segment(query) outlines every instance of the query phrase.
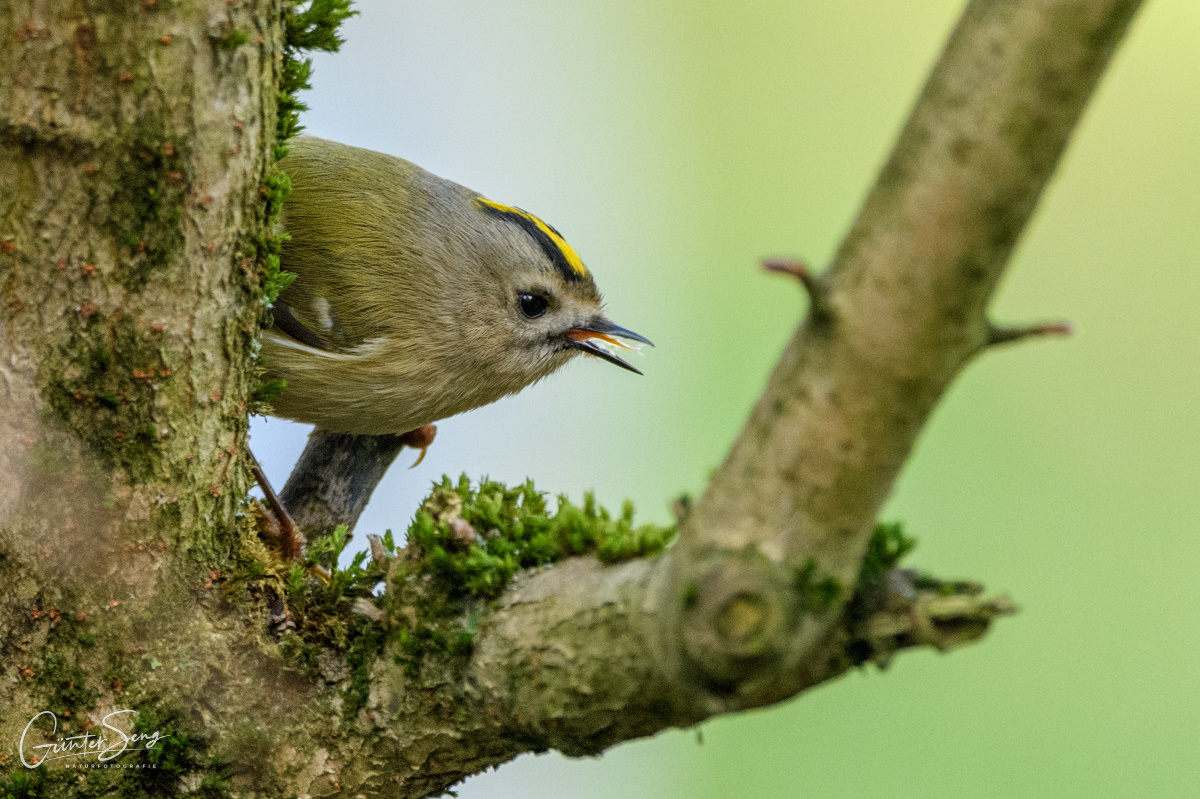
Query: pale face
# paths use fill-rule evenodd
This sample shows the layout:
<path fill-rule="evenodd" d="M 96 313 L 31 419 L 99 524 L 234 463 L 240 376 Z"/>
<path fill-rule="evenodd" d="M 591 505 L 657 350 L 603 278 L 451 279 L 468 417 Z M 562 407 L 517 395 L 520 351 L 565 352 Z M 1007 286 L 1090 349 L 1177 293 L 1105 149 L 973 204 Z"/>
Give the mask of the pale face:
<path fill-rule="evenodd" d="M 555 229 L 526 211 L 478 197 L 473 202 L 485 224 L 477 229 L 484 239 L 476 250 L 483 254 L 482 263 L 494 282 L 477 287 L 489 295 L 486 303 L 488 321 L 479 314 L 469 324 L 489 327 L 492 342 L 487 351 L 499 362 L 493 371 L 504 372 L 506 385 L 528 385 L 560 367 L 577 352 L 590 354 L 633 371 L 638 371 L 608 351 L 607 346 L 625 347 L 614 336 L 650 343 L 640 336 L 610 323 L 603 315 L 602 300 L 591 275 L 577 254 Z"/>
<path fill-rule="evenodd" d="M 560 367 L 580 351 L 569 336 L 571 331 L 589 326 L 594 320 L 603 318 L 602 303 L 590 280 L 584 285 L 569 284 L 543 269 L 514 271 L 507 280 L 503 326 L 511 343 L 508 355 L 536 380 Z"/>

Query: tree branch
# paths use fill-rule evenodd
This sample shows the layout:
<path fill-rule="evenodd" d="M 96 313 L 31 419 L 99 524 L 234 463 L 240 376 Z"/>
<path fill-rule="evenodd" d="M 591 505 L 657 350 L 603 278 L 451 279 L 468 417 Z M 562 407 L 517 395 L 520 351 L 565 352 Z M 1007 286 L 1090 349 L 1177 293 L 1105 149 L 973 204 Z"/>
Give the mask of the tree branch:
<path fill-rule="evenodd" d="M 309 541 L 331 533 L 341 523 L 352 530 L 379 482 L 404 445 L 401 435 L 372 436 L 329 433 L 318 429 L 311 432 L 305 448 L 280 494 L 281 501 Z"/>
<path fill-rule="evenodd" d="M 396 738 L 374 751 L 376 770 L 400 786 L 402 796 L 433 796 L 472 774 L 526 752 L 555 749 L 572 756 L 596 755 L 610 746 L 671 727 L 692 727 L 710 716 L 748 706 L 726 691 L 698 691 L 660 669 L 659 648 L 650 632 L 659 628 L 658 584 L 665 576 L 666 559 L 638 560 L 607 568 L 591 558 L 574 558 L 518 578 L 486 616 L 469 663 L 451 684 L 437 669 L 413 679 L 392 669 L 377 674 L 368 710 L 372 722 Z M 937 581 L 894 568 L 847 604 L 804 662 L 776 676 L 787 697 L 836 678 L 869 661 L 884 667 L 898 650 L 931 645 L 943 651 L 979 639 L 993 618 L 1016 611 L 1007 598 L 983 599 L 978 585 Z M 431 734 L 431 715 L 454 733 Z M 382 790 L 387 782 L 381 779 L 359 787 Z"/>
<path fill-rule="evenodd" d="M 985 307 L 1094 87 L 1138 7 L 1137 0 L 975 0 L 967 6 L 874 188 L 823 279 L 830 313 L 824 318 L 809 316 L 789 344 L 746 425 L 681 532 L 681 547 L 670 589 L 722 572 L 734 553 L 756 548 L 770 565 L 739 588 L 786 618 L 791 601 L 772 587 L 787 584 L 787 574 L 812 558 L 820 571 L 846 586 L 855 574 L 875 518 L 929 413 L 952 379 L 989 338 Z M 835 619 L 832 607 L 824 620 L 810 618 L 804 627 L 782 624 L 774 639 L 783 661 L 796 663 Z"/>

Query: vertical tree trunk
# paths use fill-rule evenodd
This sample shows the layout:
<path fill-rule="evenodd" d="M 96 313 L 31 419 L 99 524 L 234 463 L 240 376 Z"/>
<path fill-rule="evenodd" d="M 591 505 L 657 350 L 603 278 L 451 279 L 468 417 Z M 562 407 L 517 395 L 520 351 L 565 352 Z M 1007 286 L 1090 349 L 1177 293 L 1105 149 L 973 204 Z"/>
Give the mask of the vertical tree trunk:
<path fill-rule="evenodd" d="M 97 608 L 126 618 L 111 634 L 133 625 L 150 637 L 176 622 L 194 600 L 178 587 L 198 586 L 203 571 L 229 561 L 246 480 L 238 452 L 244 446 L 252 365 L 246 358 L 261 310 L 256 243 L 263 229 L 260 192 L 275 125 L 274 75 L 280 49 L 278 0 L 0 0 L 0 475 L 0 567 L 8 604 L 0 609 L 0 647 L 17 660 L 34 618 L 53 609 L 76 634 L 63 638 L 56 674 L 29 667 L 18 692 L 9 668 L 7 696 L 0 699 L 0 742 L 14 742 L 34 712 L 62 709 L 63 684 L 94 693 L 138 653 L 81 646 Z"/>

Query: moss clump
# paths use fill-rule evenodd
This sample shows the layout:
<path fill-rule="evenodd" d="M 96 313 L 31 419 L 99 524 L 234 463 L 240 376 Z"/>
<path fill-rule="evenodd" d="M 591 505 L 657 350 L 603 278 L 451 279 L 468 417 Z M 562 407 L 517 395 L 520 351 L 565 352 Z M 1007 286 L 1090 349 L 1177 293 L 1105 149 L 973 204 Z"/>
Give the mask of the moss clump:
<path fill-rule="evenodd" d="M 322 653 L 328 648 L 343 654 L 350 675 L 343 706 L 347 717 L 352 717 L 366 702 L 369 692 L 369 665 L 383 650 L 386 640 L 386 628 L 366 616 L 351 612 L 354 601 L 371 602 L 374 588 L 385 579 L 384 566 L 360 551 L 344 569 L 337 564 L 350 539 L 346 527 L 340 525 L 333 533 L 314 542 L 307 549 L 304 562 L 293 564 L 281 580 L 287 615 L 296 629 L 285 633 L 280 641 L 281 651 L 293 669 L 310 673 L 318 669 Z M 395 555 L 394 544 L 389 533 L 386 543 L 389 554 Z M 327 576 L 318 578 L 319 570 L 328 568 Z"/>
<path fill-rule="evenodd" d="M 347 18 L 357 14 L 351 7 L 351 0 L 313 0 L 304 11 L 298 10 L 301 3 L 296 0 L 288 0 L 284 5 L 284 47 L 278 100 L 276 158 L 281 160 L 286 152 L 286 141 L 303 129 L 299 122 L 299 114 L 308 108 L 297 96 L 300 91 L 311 88 L 309 82 L 312 66 L 311 59 L 305 58 L 304 53 L 314 51 L 337 52 L 344 41 L 338 34 L 339 27 Z"/>
<path fill-rule="evenodd" d="M 180 778 L 198 767 L 200 758 L 189 735 L 178 728 L 174 718 L 160 716 L 151 711 L 142 710 L 138 713 L 133 725 L 134 734 L 149 735 L 159 733 L 160 737 L 156 746 L 138 752 L 141 762 L 154 767 L 143 772 L 142 785 L 148 792 L 155 794 L 174 794 Z"/>
<path fill-rule="evenodd" d="M 634 526 L 634 508 L 628 501 L 616 517 L 598 504 L 592 494 L 586 493 L 581 507 L 560 496 L 555 510 L 550 512 L 546 498 L 530 481 L 512 488 L 486 479 L 474 487 L 465 475 L 455 483 L 447 477 L 435 486 L 408 529 L 408 550 L 394 572 L 387 596 L 387 617 L 402 620 L 391 635 L 398 645 L 396 659 L 415 678 L 427 667 L 436 672 L 439 664 L 470 654 L 489 601 L 498 596 L 518 572 L 572 556 L 590 554 L 607 563 L 659 553 L 673 537 L 676 528 L 648 524 Z"/>
<path fill-rule="evenodd" d="M 856 582 L 856 593 L 869 588 L 882 580 L 887 571 L 897 566 L 900 561 L 916 547 L 917 541 L 905 534 L 902 522 L 876 524 L 869 541 Z"/>
<path fill-rule="evenodd" d="M 577 506 L 561 495 L 555 513 L 549 514 L 545 495 L 536 490 L 531 480 L 513 488 L 486 479 L 475 489 L 464 474 L 455 486 L 446 476 L 421 507 L 408 531 L 409 550 L 415 549 L 409 568 L 431 575 L 450 596 L 496 597 L 516 572 L 571 556 L 593 553 L 604 563 L 613 563 L 660 552 L 675 533 L 675 526 L 633 525 L 634 505 L 626 500 L 618 517 L 596 503 L 593 493 L 585 493 L 583 506 Z"/>
<path fill-rule="evenodd" d="M 274 168 L 265 176 L 263 193 L 266 224 L 257 244 L 260 265 L 262 270 L 262 286 L 264 303 L 268 310 L 278 297 L 295 279 L 295 274 L 283 271 L 281 267 L 280 256 L 282 245 L 287 235 L 276 230 L 280 220 L 283 205 L 291 191 L 290 178 L 278 168 Z"/>
<path fill-rule="evenodd" d="M 916 540 L 906 535 L 902 523 L 878 523 L 873 531 L 857 576 L 853 595 L 844 611 L 846 617 L 853 625 L 866 620 L 875 612 L 886 605 L 889 592 L 887 580 L 888 572 L 897 567 L 902 559 L 916 547 Z M 871 644 L 863 639 L 852 643 L 849 650 L 853 663 L 864 663 L 876 654 Z M 913 583 L 914 589 L 922 589 L 917 579 Z"/>
<path fill-rule="evenodd" d="M 148 767 L 127 769 L 128 776 L 125 790 L 118 795 L 168 797 L 179 795 L 182 791 L 182 778 L 199 774 L 201 782 L 201 795 L 208 799 L 221 799 L 230 795 L 225 786 L 230 771 L 226 763 L 209 755 L 207 743 L 188 733 L 182 714 L 165 708 L 141 707 L 132 726 L 132 733 L 150 736 L 159 735 L 156 746 L 138 752 L 139 763 Z"/>
<path fill-rule="evenodd" d="M 819 567 L 815 559 L 810 558 L 794 573 L 793 586 L 799 598 L 799 607 L 802 613 L 816 613 L 826 610 L 842 597 L 842 585 L 836 577 L 827 574 L 822 577 L 819 573 Z"/>
<path fill-rule="evenodd" d="M 80 711 L 88 711 L 95 707 L 99 692 L 90 686 L 88 675 L 75 663 L 59 654 L 47 653 L 43 663 L 43 670 L 38 674 L 39 681 L 44 688 L 47 699 L 48 707 L 61 716 L 72 717 L 81 717 Z"/>
<path fill-rule="evenodd" d="M 40 799 L 43 795 L 48 773 L 46 766 L 41 765 L 31 771 L 27 770 L 16 771 L 7 778 L 0 778 L 0 799 Z"/>
<path fill-rule="evenodd" d="M 243 45 L 249 41 L 249 33 L 244 30 L 235 28 L 230 30 L 216 39 L 216 43 L 219 48 L 227 50 L 233 50 Z"/>
<path fill-rule="evenodd" d="M 855 584 L 852 603 L 857 607 L 863 597 L 877 593 L 887 572 L 898 564 L 902 558 L 915 548 L 916 540 L 905 535 L 902 523 L 880 523 L 873 529 Z M 832 575 L 821 575 L 817 562 L 810 557 L 794 574 L 793 585 L 799 596 L 802 612 L 818 612 L 827 609 L 843 598 L 843 585 Z"/>

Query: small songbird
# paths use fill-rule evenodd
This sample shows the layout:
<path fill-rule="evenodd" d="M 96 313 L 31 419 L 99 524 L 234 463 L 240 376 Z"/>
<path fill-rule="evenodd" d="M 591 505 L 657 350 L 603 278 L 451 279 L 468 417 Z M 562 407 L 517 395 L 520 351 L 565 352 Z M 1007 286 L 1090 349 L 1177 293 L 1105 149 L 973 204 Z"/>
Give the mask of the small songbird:
<path fill-rule="evenodd" d="M 298 276 L 273 307 L 274 324 L 264 335 L 263 354 L 267 378 L 287 381 L 273 405 L 274 415 L 312 424 L 331 433 L 402 434 L 512 394 L 556 371 L 578 352 L 593 355 L 640 374 L 606 346 L 630 348 L 614 337 L 650 344 L 648 340 L 604 317 L 600 293 L 579 256 L 555 229 L 529 212 L 495 202 L 400 158 L 311 137 L 294 140 L 281 164 L 293 185 L 281 222 L 288 237 L 281 254 L 282 267 Z"/>

